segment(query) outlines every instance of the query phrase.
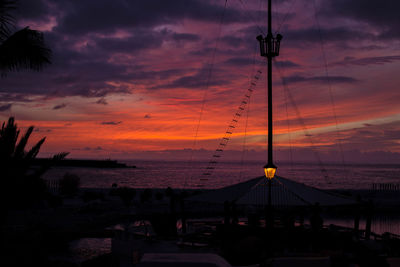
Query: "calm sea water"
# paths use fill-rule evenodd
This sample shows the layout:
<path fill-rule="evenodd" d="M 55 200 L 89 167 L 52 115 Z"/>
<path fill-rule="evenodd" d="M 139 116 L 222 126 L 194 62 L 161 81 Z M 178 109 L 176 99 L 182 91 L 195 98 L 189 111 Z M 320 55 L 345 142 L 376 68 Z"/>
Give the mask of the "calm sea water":
<path fill-rule="evenodd" d="M 206 176 L 202 174 L 206 172 L 207 162 L 158 161 L 124 161 L 129 165 L 134 165 L 138 168 L 112 169 L 84 168 L 58 167 L 53 168 L 44 175 L 44 179 L 55 180 L 60 179 L 66 172 L 78 175 L 81 180 L 81 187 L 93 187 L 108 188 L 114 183 L 123 186 L 142 188 L 154 187 L 159 188 L 165 188 L 169 186 L 173 188 L 218 188 L 257 177 L 263 175 L 263 162 L 222 162 L 218 163 L 212 175 Z M 339 165 L 334 164 L 321 166 L 313 164 L 288 164 L 280 163 L 276 174 L 311 186 L 323 189 L 370 189 L 373 183 L 400 183 L 400 165 Z"/>

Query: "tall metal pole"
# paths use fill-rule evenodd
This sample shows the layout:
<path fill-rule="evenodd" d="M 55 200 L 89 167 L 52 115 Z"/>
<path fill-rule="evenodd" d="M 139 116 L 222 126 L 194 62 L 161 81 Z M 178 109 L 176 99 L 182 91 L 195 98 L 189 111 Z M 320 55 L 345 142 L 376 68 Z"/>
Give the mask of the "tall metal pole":
<path fill-rule="evenodd" d="M 255 38 L 259 41 L 260 47 L 260 53 L 262 57 L 267 57 L 268 69 L 268 163 L 264 167 L 265 174 L 268 179 L 268 202 L 266 208 L 267 214 L 268 212 L 270 218 L 272 218 L 272 196 L 271 191 L 272 183 L 272 179 L 275 175 L 277 167 L 273 163 L 273 123 L 272 108 L 273 110 L 272 101 L 272 58 L 279 55 L 280 43 L 282 39 L 282 35 L 278 34 L 274 37 L 272 33 L 272 22 L 271 15 L 272 11 L 271 4 L 271 0 L 268 0 L 268 33 L 266 37 L 260 35 Z"/>
<path fill-rule="evenodd" d="M 271 22 L 271 0 L 268 0 L 268 32 L 267 39 L 268 45 L 267 43 L 268 50 L 267 52 L 270 56 L 267 57 L 268 63 L 268 163 L 271 164 L 273 163 L 273 156 L 272 145 L 273 139 L 272 126 L 273 128 L 272 119 L 272 55 L 272 32 L 271 27 L 272 29 Z M 269 179 L 269 183 L 268 184 L 269 188 L 268 201 L 268 205 L 270 209 L 271 207 L 271 179 Z"/>

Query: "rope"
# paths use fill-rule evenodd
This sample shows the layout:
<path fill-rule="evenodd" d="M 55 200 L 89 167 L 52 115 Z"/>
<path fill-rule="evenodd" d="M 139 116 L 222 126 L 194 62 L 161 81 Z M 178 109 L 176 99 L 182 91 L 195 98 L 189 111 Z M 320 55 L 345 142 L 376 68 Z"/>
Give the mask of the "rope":
<path fill-rule="evenodd" d="M 217 163 L 228 143 L 233 132 L 237 126 L 239 120 L 242 115 L 243 111 L 244 111 L 261 75 L 261 70 L 258 70 L 254 76 L 250 85 L 242 99 L 239 106 L 234 115 L 232 120 L 231 120 L 223 137 L 220 141 L 218 146 L 213 155 L 206 168 L 206 170 L 203 174 L 203 176 L 210 176 L 213 172 Z M 209 178 L 201 178 L 200 181 L 207 181 Z"/>
<path fill-rule="evenodd" d="M 244 9 L 242 9 L 246 14 L 247 12 L 247 16 L 254 21 L 255 24 L 259 32 L 263 34 L 264 35 L 266 35 L 264 31 L 262 29 L 258 24 L 258 21 L 248 12 L 248 8 L 247 7 L 242 0 L 237 0 L 240 2 Z"/>
<path fill-rule="evenodd" d="M 335 122 L 336 132 L 339 149 L 341 156 L 342 164 L 344 169 L 346 168 L 345 165 L 344 155 L 342 147 L 341 139 L 340 139 L 338 123 L 336 111 L 335 102 L 333 96 L 332 89 L 329 72 L 328 69 L 328 65 L 325 51 L 324 46 L 321 29 L 317 13 L 317 9 L 315 0 L 313 0 L 314 14 L 318 31 L 320 43 L 320 47 L 324 64 L 325 74 L 327 78 L 328 85 L 331 104 L 332 106 L 332 110 Z M 346 171 L 345 174 L 346 176 Z"/>
<path fill-rule="evenodd" d="M 283 86 L 295 111 L 300 124 L 301 124 L 304 133 L 307 138 L 308 136 L 311 146 L 311 150 L 313 151 L 314 155 L 316 158 L 320 167 L 322 173 L 327 183 L 330 183 L 328 179 L 329 179 L 326 169 L 324 166 L 318 153 L 315 149 L 315 145 L 309 133 L 305 123 L 297 106 L 292 96 L 284 78 L 281 72 L 281 70 L 279 66 L 274 59 L 274 62 L 279 75 L 282 81 Z"/>
<path fill-rule="evenodd" d="M 275 34 L 279 32 L 282 26 L 286 20 L 287 20 L 288 16 L 292 10 L 297 0 L 292 0 L 291 4 L 288 9 L 287 9 L 283 18 L 278 24 L 277 31 L 276 30 Z"/>
<path fill-rule="evenodd" d="M 291 169 L 293 172 L 293 162 L 292 145 L 291 141 L 290 126 L 289 115 L 288 110 L 287 95 L 286 90 L 283 90 L 284 94 L 284 98 L 286 114 L 287 128 L 287 132 L 289 140 L 289 144 L 290 158 L 290 163 Z"/>
<path fill-rule="evenodd" d="M 222 13 L 218 31 L 216 43 L 212 54 L 210 68 L 208 74 L 206 85 L 204 92 L 200 113 L 198 121 L 195 132 L 195 134 L 192 147 L 194 147 L 193 148 L 190 155 L 189 164 L 191 170 L 193 166 L 193 156 L 197 143 L 199 129 L 204 111 L 207 95 L 214 65 L 216 54 L 217 49 L 221 38 L 221 34 L 223 22 L 225 17 L 227 2 L 229 0 L 225 0 L 223 11 Z M 187 177 L 185 176 L 184 184 L 184 188 L 186 188 L 187 184 Z M 191 179 L 192 181 L 193 176 L 192 174 Z"/>
<path fill-rule="evenodd" d="M 247 138 L 247 132 L 249 115 L 250 111 L 250 107 L 251 99 L 248 99 L 248 105 L 246 115 L 246 120 L 245 125 L 243 142 L 241 159 L 240 166 L 239 178 L 239 182 L 243 181 L 242 180 L 243 170 L 244 160 L 246 152 Z M 251 74 L 252 72 L 254 75 L 256 63 L 256 56 L 258 52 L 258 45 L 256 45 L 255 48 L 253 55 L 253 62 Z M 249 77 L 249 82 L 251 82 L 251 77 Z M 261 0 L 260 3 L 261 5 Z"/>
<path fill-rule="evenodd" d="M 243 174 L 243 170 L 244 160 L 246 152 L 246 147 L 247 143 L 246 143 L 248 123 L 249 115 L 250 111 L 250 107 L 251 99 L 248 99 L 248 105 L 246 114 L 246 118 L 245 125 L 243 143 L 242 148 L 242 152 L 240 166 L 239 178 L 239 182 L 241 182 Z"/>

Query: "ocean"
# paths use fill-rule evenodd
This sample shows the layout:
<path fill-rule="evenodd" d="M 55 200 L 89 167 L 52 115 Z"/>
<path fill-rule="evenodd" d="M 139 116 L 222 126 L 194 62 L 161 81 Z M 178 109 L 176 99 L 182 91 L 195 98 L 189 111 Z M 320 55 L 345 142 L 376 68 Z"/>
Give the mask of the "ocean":
<path fill-rule="evenodd" d="M 210 175 L 203 175 L 203 173 L 211 171 L 206 169 L 208 162 L 198 161 L 191 162 L 175 161 L 136 161 L 121 161 L 131 166 L 135 164 L 136 168 L 116 168 L 109 169 L 69 167 L 53 167 L 43 176 L 47 180 L 58 180 L 66 173 L 72 173 L 80 176 L 81 187 L 92 188 L 110 188 L 114 182 L 119 186 L 126 186 L 136 188 L 211 188 L 218 188 L 247 180 L 264 175 L 263 170 L 264 162 L 251 161 L 247 162 L 219 162 Z M 311 186 L 323 189 L 371 189 L 374 183 L 381 183 L 400 184 L 400 165 L 368 165 L 354 164 L 350 165 L 334 164 L 321 165 L 308 163 L 279 163 L 277 171 L 277 175 Z"/>

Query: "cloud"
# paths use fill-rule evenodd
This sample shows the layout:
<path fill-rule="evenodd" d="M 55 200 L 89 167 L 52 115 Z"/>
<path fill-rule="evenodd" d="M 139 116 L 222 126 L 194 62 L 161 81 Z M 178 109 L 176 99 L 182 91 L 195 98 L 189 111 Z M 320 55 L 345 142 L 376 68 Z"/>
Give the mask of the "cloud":
<path fill-rule="evenodd" d="M 0 112 L 8 111 L 11 110 L 12 104 L 3 104 L 5 105 L 0 105 Z"/>
<path fill-rule="evenodd" d="M 56 30 L 64 33 L 73 34 L 84 34 L 100 32 L 113 32 L 118 29 L 135 27 L 150 28 L 162 24 L 177 24 L 187 18 L 199 21 L 214 22 L 219 22 L 224 9 L 223 5 L 218 5 L 211 1 L 189 0 L 178 0 L 170 2 L 166 2 L 162 0 L 133 1 L 114 0 L 116 1 L 100 0 L 95 2 L 89 1 L 81 2 L 57 1 L 57 8 L 66 10 L 65 14 L 60 20 Z M 252 20 L 235 8 L 230 8 L 225 11 L 225 23 L 244 22 Z"/>
<path fill-rule="evenodd" d="M 96 146 L 98 147 L 88 147 L 78 148 L 74 148 L 71 150 L 80 151 L 100 151 L 105 150 L 100 146 Z"/>
<path fill-rule="evenodd" d="M 27 96 L 23 94 L 13 93 L 1 93 L 0 91 L 0 101 L 5 102 L 32 102 L 32 100 L 28 98 L 27 97 Z"/>
<path fill-rule="evenodd" d="M 322 10 L 322 14 L 328 16 L 342 17 L 343 18 L 350 19 L 366 23 L 381 30 L 379 36 L 382 38 L 399 38 L 400 34 L 398 30 L 400 26 L 400 21 L 398 15 L 398 11 L 400 8 L 400 2 L 396 0 L 387 0 L 377 1 L 367 0 L 369 1 L 361 0 L 354 0 L 350 1 L 344 0 L 340 0 L 336 1 L 325 1 L 324 7 Z"/>
<path fill-rule="evenodd" d="M 103 125 L 118 125 L 122 123 L 122 121 L 105 121 L 100 123 Z"/>
<path fill-rule="evenodd" d="M 377 36 L 369 32 L 363 32 L 363 31 L 346 27 L 324 28 L 318 29 L 314 27 L 308 27 L 310 28 L 305 28 L 289 30 L 285 32 L 285 41 L 290 43 L 290 45 L 294 45 L 305 46 L 305 45 L 309 46 L 311 43 L 319 45 L 322 39 L 324 43 L 325 42 L 341 42 L 340 45 L 346 44 L 348 42 L 352 41 L 373 39 Z"/>
<path fill-rule="evenodd" d="M 298 75 L 295 75 L 291 76 L 283 77 L 285 83 L 288 84 L 303 82 L 307 82 L 328 83 L 335 84 L 338 83 L 354 83 L 358 81 L 357 79 L 351 77 L 345 76 L 322 76 L 306 77 Z"/>
<path fill-rule="evenodd" d="M 256 64 L 255 63 L 259 60 L 255 61 L 254 59 L 246 57 L 232 57 L 225 61 L 226 64 L 237 66 L 243 66 Z"/>
<path fill-rule="evenodd" d="M 211 66 L 204 66 L 193 74 L 180 77 L 168 83 L 158 85 L 150 88 L 153 89 L 173 89 L 177 88 L 194 89 L 216 86 L 225 84 L 229 84 L 229 80 L 224 78 L 218 77 L 218 70 L 217 70 Z M 212 68 L 213 77 L 210 76 L 211 69 L 209 68 Z"/>
<path fill-rule="evenodd" d="M 400 61 L 400 55 L 391 55 L 393 56 L 388 56 L 368 57 L 360 58 L 346 57 L 344 60 L 337 62 L 332 63 L 331 65 L 354 65 L 358 66 L 375 65 L 381 65 L 395 62 Z"/>
<path fill-rule="evenodd" d="M 299 67 L 300 65 L 296 63 L 289 60 L 286 60 L 282 61 L 276 61 L 275 63 L 278 67 L 283 68 L 290 68 Z"/>
<path fill-rule="evenodd" d="M 56 105 L 51 109 L 56 110 L 64 108 L 67 106 L 65 103 L 61 103 L 63 104 Z"/>
<path fill-rule="evenodd" d="M 48 133 L 53 131 L 50 129 L 43 130 L 40 128 L 34 128 L 34 132 L 47 132 Z"/>
<path fill-rule="evenodd" d="M 107 105 L 108 103 L 105 98 L 101 98 L 94 103 L 98 104 Z"/>
<path fill-rule="evenodd" d="M 172 39 L 179 42 L 182 41 L 187 41 L 191 42 L 198 41 L 202 38 L 200 36 L 196 34 L 184 33 L 175 33 L 172 35 Z"/>

